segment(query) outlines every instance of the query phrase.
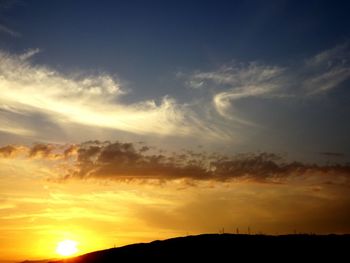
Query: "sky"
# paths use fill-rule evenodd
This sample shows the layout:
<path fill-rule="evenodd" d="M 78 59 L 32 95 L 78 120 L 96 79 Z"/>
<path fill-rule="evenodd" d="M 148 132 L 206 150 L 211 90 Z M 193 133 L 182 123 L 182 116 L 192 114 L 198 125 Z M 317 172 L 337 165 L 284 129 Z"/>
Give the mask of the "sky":
<path fill-rule="evenodd" d="M 249 226 L 252 231 L 271 234 L 302 232 L 312 233 L 350 233 L 350 121 L 350 88 L 350 4 L 345 1 L 125 1 L 52 1 L 0 0 L 0 260 L 56 258 L 55 248 L 60 241 L 67 239 L 76 241 L 80 253 L 132 243 L 200 233 L 216 233 L 224 227 L 226 231 L 246 233 Z"/>

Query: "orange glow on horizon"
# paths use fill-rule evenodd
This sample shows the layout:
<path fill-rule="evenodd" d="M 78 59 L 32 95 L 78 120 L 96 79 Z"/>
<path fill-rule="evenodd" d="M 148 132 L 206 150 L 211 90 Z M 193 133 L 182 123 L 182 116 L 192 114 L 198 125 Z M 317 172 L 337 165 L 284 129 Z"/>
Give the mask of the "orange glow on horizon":
<path fill-rule="evenodd" d="M 332 184 L 322 184 L 327 176 L 323 174 L 313 174 L 306 182 L 299 177 L 290 178 L 287 184 L 271 184 L 240 180 L 229 182 L 197 181 L 195 185 L 189 185 L 183 180 L 172 180 L 163 185 L 155 183 L 105 181 L 87 180 L 71 180 L 64 183 L 46 180 L 47 176 L 54 177 L 56 171 L 43 162 L 36 159 L 18 159 L 11 164 L 11 159 L 0 159 L 0 183 L 2 187 L 0 205 L 1 236 L 0 241 L 0 260 L 14 260 L 19 261 L 49 259 L 68 256 L 72 248 L 67 247 L 67 252 L 57 252 L 58 244 L 66 239 L 76 242 L 77 251 L 72 256 L 134 243 L 147 242 L 179 236 L 216 232 L 219 227 L 224 227 L 228 231 L 234 231 L 238 228 L 242 231 L 250 227 L 252 233 L 260 231 L 267 234 L 292 234 L 295 228 L 298 232 L 312 231 L 318 233 L 347 233 L 347 225 L 342 225 L 340 219 L 347 215 L 347 211 L 334 213 L 334 209 L 348 205 L 348 187 Z M 337 200 L 339 204 L 335 207 L 333 200 Z"/>

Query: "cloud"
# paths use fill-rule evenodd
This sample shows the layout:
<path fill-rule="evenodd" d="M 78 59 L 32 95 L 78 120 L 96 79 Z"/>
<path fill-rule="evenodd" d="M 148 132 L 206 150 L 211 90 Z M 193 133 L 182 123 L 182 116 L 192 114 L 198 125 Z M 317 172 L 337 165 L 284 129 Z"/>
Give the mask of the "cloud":
<path fill-rule="evenodd" d="M 9 35 L 13 37 L 20 37 L 21 35 L 20 33 L 13 30 L 5 26 L 0 24 L 0 33 L 4 33 Z"/>
<path fill-rule="evenodd" d="M 16 145 L 8 145 L 6 146 L 0 147 L 0 157 L 5 158 L 13 158 L 18 156 L 18 155 L 22 154 L 28 150 L 26 146 Z"/>
<path fill-rule="evenodd" d="M 179 74 L 194 91 L 194 96 L 186 98 L 184 103 L 169 95 L 162 97 L 130 103 L 125 102 L 128 91 L 121 80 L 109 74 L 64 74 L 47 66 L 34 64 L 31 58 L 38 53 L 39 49 L 33 49 L 19 55 L 0 52 L 0 123 L 0 131 L 25 138 L 57 141 L 68 138 L 76 138 L 76 130 L 80 128 L 85 129 L 84 139 L 100 137 L 99 132 L 108 133 L 108 139 L 116 131 L 130 135 L 155 136 L 176 136 L 182 138 L 197 138 L 201 140 L 211 139 L 219 143 L 224 141 L 241 142 L 252 133 L 257 133 L 256 128 L 263 127 L 259 112 L 252 114 L 257 104 L 252 105 L 252 109 L 246 107 L 251 100 L 262 102 L 267 99 L 271 104 L 284 99 L 292 103 L 298 100 L 306 101 L 331 92 L 350 78 L 349 45 L 344 44 L 320 53 L 295 65 L 272 65 L 261 62 L 241 63 L 237 62 L 206 72 L 197 71 L 191 74 Z M 41 125 L 44 119 L 45 125 Z"/>
<path fill-rule="evenodd" d="M 5 158 L 17 158 L 19 157 L 31 159 L 38 159 L 59 160 L 63 159 L 66 160 L 73 156 L 75 156 L 77 153 L 78 146 L 74 144 L 68 144 L 64 145 L 43 143 L 36 143 L 31 146 L 21 145 L 7 145 L 0 148 L 0 157 Z"/>
<path fill-rule="evenodd" d="M 310 94 L 325 92 L 332 89 L 336 87 L 346 80 L 350 77 L 350 68 L 334 68 L 334 69 L 327 71 L 320 75 L 318 75 L 305 81 L 304 86 L 305 84 L 306 88 L 310 90 Z"/>
<path fill-rule="evenodd" d="M 283 180 L 294 177 L 303 177 L 319 175 L 326 175 L 334 178 L 331 180 L 339 179 L 344 180 L 349 184 L 350 174 L 350 165 L 324 165 L 306 164 L 298 162 L 284 162 L 282 158 L 275 154 L 266 153 L 252 154 L 243 154 L 232 157 L 223 155 L 188 151 L 180 153 L 173 153 L 169 155 L 164 154 L 146 153 L 140 148 L 131 143 L 109 142 L 89 142 L 81 144 L 77 154 L 77 162 L 73 172 L 67 174 L 66 178 L 105 178 L 118 180 L 141 179 L 157 179 L 162 180 L 183 179 L 224 181 L 238 179 L 251 180 L 265 182 L 283 182 Z"/>
<path fill-rule="evenodd" d="M 101 128 L 112 129 L 138 134 L 172 135 L 179 136 L 198 134 L 206 128 L 208 136 L 223 137 L 215 135 L 216 131 L 210 128 L 210 124 L 203 124 L 189 107 L 177 103 L 175 99 L 168 96 L 163 97 L 159 102 L 152 100 L 142 101 L 131 104 L 122 103 L 122 97 L 127 93 L 120 81 L 107 74 L 91 75 L 72 74 L 68 76 L 48 67 L 35 65 L 29 59 L 40 50 L 32 49 L 21 55 L 15 55 L 0 51 L 0 90 L 1 94 L 0 103 L 18 112 L 35 112 L 49 116 L 52 121 L 62 126 L 71 123 Z"/>
<path fill-rule="evenodd" d="M 30 130 L 22 128 L 13 127 L 9 126 L 5 127 L 0 127 L 0 132 L 8 133 L 17 135 L 22 136 L 30 136 L 34 135 L 34 132 Z"/>
<path fill-rule="evenodd" d="M 20 55 L 19 54 L 19 59 L 23 61 L 28 59 L 39 53 L 41 51 L 37 48 L 35 49 L 30 49 L 26 52 Z"/>
<path fill-rule="evenodd" d="M 54 148 L 54 146 L 50 144 L 36 144 L 30 149 L 29 153 L 29 157 L 34 158 L 39 157 L 43 157 L 45 158 L 51 155 L 52 151 Z"/>
<path fill-rule="evenodd" d="M 189 81 L 189 85 L 194 88 L 204 87 L 219 86 L 226 87 L 224 91 L 215 94 L 213 98 L 213 104 L 218 113 L 225 118 L 233 120 L 243 124 L 251 124 L 250 122 L 240 118 L 234 109 L 233 102 L 242 99 L 252 97 L 267 97 L 280 87 L 280 78 L 282 75 L 284 70 L 280 67 L 272 67 L 254 62 L 246 65 L 244 64 L 236 64 L 230 67 L 226 66 L 221 67 L 219 70 L 211 72 L 199 72 L 192 75 Z"/>
<path fill-rule="evenodd" d="M 324 93 L 329 91 L 337 87 L 346 80 L 350 78 L 350 56 L 349 43 L 347 42 L 330 49 L 322 52 L 313 57 L 305 62 L 304 70 L 309 74 L 305 79 L 303 83 L 304 88 L 306 89 L 309 95 L 314 95 L 320 93 Z"/>
<path fill-rule="evenodd" d="M 213 99 L 214 106 L 219 114 L 225 118 L 233 120 L 242 124 L 252 125 L 252 123 L 237 116 L 236 116 L 234 112 L 233 101 L 243 99 L 241 98 L 258 97 L 269 94 L 274 87 L 269 85 L 258 85 L 256 86 L 247 86 L 233 89 L 225 92 L 221 92 L 215 95 Z"/>
<path fill-rule="evenodd" d="M 74 171 L 66 176 L 66 178 L 106 178 L 119 180 L 138 179 L 161 179 L 194 178 L 205 178 L 210 174 L 199 164 L 199 160 L 193 159 L 189 160 L 183 159 L 190 156 L 183 155 L 177 156 L 178 155 L 169 156 L 158 154 L 144 154 L 145 145 L 138 150 L 133 143 L 123 143 L 117 142 L 113 143 L 107 142 L 88 142 L 81 145 L 78 152 L 77 162 Z"/>
<path fill-rule="evenodd" d="M 63 145 L 53 144 L 41 143 L 37 143 L 30 147 L 28 149 L 27 157 L 33 159 L 46 159 L 57 160 L 64 159 L 66 160 L 71 157 L 76 155 L 77 153 L 77 145 L 73 144 Z"/>
<path fill-rule="evenodd" d="M 69 161 L 69 166 L 60 179 L 85 179 L 89 178 L 119 180 L 170 180 L 179 179 L 225 181 L 238 179 L 268 182 L 280 183 L 289 178 L 303 178 L 324 175 L 327 182 L 338 183 L 350 183 L 350 166 L 346 164 L 319 165 L 296 162 L 285 162 L 281 156 L 271 153 L 241 154 L 234 156 L 187 151 L 160 154 L 155 148 L 140 144 L 116 142 L 87 141 L 81 144 L 64 145 L 39 143 L 35 144 L 30 147 L 18 145 L 8 145 L 0 148 L 0 157 L 7 158 L 16 158 L 20 156 L 24 158 Z M 326 152 L 324 154 L 335 154 Z"/>
<path fill-rule="evenodd" d="M 246 63 L 233 63 L 229 66 L 225 65 L 216 70 L 204 72 L 198 71 L 187 76 L 187 85 L 192 88 L 198 90 L 208 89 L 213 93 L 212 98 L 213 104 L 218 114 L 228 120 L 244 125 L 251 125 L 255 123 L 241 116 L 242 113 L 237 106 L 238 101 L 251 98 L 260 99 L 279 99 L 283 98 L 294 99 L 298 99 L 307 97 L 310 99 L 318 95 L 327 93 L 338 87 L 343 83 L 350 78 L 350 50 L 348 42 L 333 48 L 322 52 L 306 60 L 293 65 L 286 66 L 270 65 L 256 62 Z M 182 77 L 187 75 L 181 74 Z"/>
<path fill-rule="evenodd" d="M 235 64 L 232 66 L 222 66 L 219 70 L 212 72 L 200 72 L 196 73 L 191 77 L 192 83 L 207 81 L 211 81 L 214 83 L 222 84 L 226 84 L 230 86 L 237 86 L 254 85 L 258 83 L 265 83 L 270 81 L 275 78 L 282 73 L 283 69 L 279 67 L 273 67 L 257 63 L 258 62 L 253 62 L 246 65 L 244 64 Z"/>
<path fill-rule="evenodd" d="M 325 50 L 306 60 L 305 62 L 305 66 L 315 68 L 326 67 L 328 68 L 335 65 L 344 64 L 348 62 L 349 55 L 349 42 L 345 42 L 327 50 Z"/>
<path fill-rule="evenodd" d="M 19 0 L 1 0 L 0 3 L 0 19 L 3 20 L 7 20 L 5 19 L 4 19 L 6 11 L 18 5 L 22 5 L 23 3 Z M 3 33 L 11 36 L 12 37 L 21 37 L 21 34 L 18 32 L 14 30 L 3 24 L 0 24 L 0 34 Z"/>
<path fill-rule="evenodd" d="M 277 96 L 275 93 L 281 92 L 282 80 L 284 72 L 283 68 L 275 66 L 270 66 L 255 62 L 247 64 L 235 64 L 232 66 L 222 66 L 219 70 L 210 72 L 197 72 L 190 77 L 189 85 L 194 88 L 214 87 L 215 89 L 220 88 L 225 90 L 217 93 L 213 97 L 213 104 L 217 112 L 223 117 L 234 121 L 241 124 L 252 125 L 253 123 L 240 117 L 239 111 L 234 106 L 234 102 L 242 99 L 255 97 L 262 98 L 271 97 L 272 95 Z"/>
<path fill-rule="evenodd" d="M 342 165 L 339 164 L 335 165 L 320 165 L 297 162 L 283 162 L 283 159 L 279 155 L 268 153 L 261 153 L 259 154 L 250 154 L 242 155 L 232 159 L 222 159 L 216 160 L 211 164 L 214 168 L 214 174 L 218 179 L 223 178 L 227 179 L 231 178 L 244 177 L 258 181 L 283 182 L 284 179 L 295 178 L 293 177 L 306 179 L 316 175 L 322 175 L 333 176 L 339 178 L 345 177 L 348 184 L 349 182 L 350 170 L 350 166 L 346 164 Z"/>
<path fill-rule="evenodd" d="M 286 162 L 281 156 L 271 153 L 249 153 L 232 156 L 189 151 L 174 152 L 170 154 L 164 153 L 160 154 L 158 149 L 140 144 L 116 142 L 89 141 L 78 145 L 35 144 L 31 147 L 10 145 L 0 148 L 0 157 L 7 158 L 16 158 L 21 157 L 33 159 L 42 159 L 63 162 L 65 169 L 61 173 L 59 180 L 76 179 L 93 179 L 125 181 L 136 180 L 154 180 L 163 181 L 181 179 L 196 181 L 222 181 L 243 180 L 272 183 L 283 183 L 289 180 L 311 180 L 315 177 L 319 179 L 325 184 L 339 184 L 350 185 L 350 164 L 312 164 L 297 162 Z"/>
<path fill-rule="evenodd" d="M 70 145 L 68 145 L 68 147 L 64 149 L 63 154 L 65 158 L 66 159 L 72 156 L 78 155 L 77 154 L 79 148 L 78 145 L 74 144 Z"/>
<path fill-rule="evenodd" d="M 337 152 L 320 152 L 320 154 L 325 156 L 332 157 L 342 158 L 346 156 L 346 154 Z"/>

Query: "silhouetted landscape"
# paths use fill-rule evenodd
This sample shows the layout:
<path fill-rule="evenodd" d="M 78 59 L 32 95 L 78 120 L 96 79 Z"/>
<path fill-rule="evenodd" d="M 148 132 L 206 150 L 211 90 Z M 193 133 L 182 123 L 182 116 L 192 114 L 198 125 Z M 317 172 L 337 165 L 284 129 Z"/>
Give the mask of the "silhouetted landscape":
<path fill-rule="evenodd" d="M 350 235 L 306 235 L 302 234 L 294 235 L 282 235 L 278 236 L 260 235 L 213 234 L 204 234 L 202 235 L 181 237 L 173 238 L 162 241 L 157 240 L 149 243 L 142 243 L 130 245 L 98 251 L 71 258 L 54 261 L 45 261 L 52 263 L 87 263 L 110 262 L 123 262 L 136 260 L 145 262 L 167 262 L 172 261 L 183 262 L 191 259 L 197 262 L 203 260 L 228 261 L 260 259 L 259 261 L 266 260 L 282 262 L 292 259 L 297 260 L 314 259 L 318 258 L 335 260 L 336 259 L 346 258 L 350 242 Z M 33 263 L 35 261 L 25 261 Z"/>

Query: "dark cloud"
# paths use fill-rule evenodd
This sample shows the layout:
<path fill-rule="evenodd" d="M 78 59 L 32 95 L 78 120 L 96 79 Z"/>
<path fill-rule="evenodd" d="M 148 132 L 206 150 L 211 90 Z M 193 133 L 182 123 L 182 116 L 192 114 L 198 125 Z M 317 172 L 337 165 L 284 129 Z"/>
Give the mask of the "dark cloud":
<path fill-rule="evenodd" d="M 78 146 L 74 144 L 68 145 L 49 144 L 45 143 L 36 143 L 30 147 L 23 145 L 7 145 L 0 148 L 0 157 L 5 158 L 15 158 L 19 156 L 24 158 L 37 159 L 52 159 L 50 160 L 66 159 L 77 154 Z"/>
<path fill-rule="evenodd" d="M 62 145 L 54 144 L 37 143 L 32 146 L 29 150 L 28 155 L 29 158 L 39 158 L 55 160 L 65 159 L 65 160 L 73 156 L 77 155 L 77 152 L 79 148 L 79 146 L 75 144 Z"/>
<path fill-rule="evenodd" d="M 54 146 L 51 144 L 35 144 L 31 149 L 30 147 L 29 156 L 31 158 L 38 158 L 42 157 L 46 158 L 50 156 L 51 155 L 53 150 L 54 150 Z"/>
<path fill-rule="evenodd" d="M 27 147 L 15 145 L 6 145 L 8 146 L 0 147 L 0 157 L 7 158 L 9 158 L 14 157 L 23 152 L 26 148 Z"/>
<path fill-rule="evenodd" d="M 143 146 L 140 150 L 140 152 L 145 152 L 150 150 L 150 147 L 147 146 Z"/>
<path fill-rule="evenodd" d="M 93 177 L 123 179 L 149 178 L 158 179 L 195 178 L 203 178 L 207 177 L 211 174 L 200 164 L 198 160 L 183 160 L 177 155 L 168 156 L 161 154 L 145 154 L 146 146 L 137 149 L 133 143 L 122 143 L 118 142 L 112 143 L 107 142 L 101 143 L 100 142 L 94 143 L 89 142 L 81 145 L 78 151 L 77 164 L 77 170 L 72 174 L 68 174 L 67 177 Z"/>
<path fill-rule="evenodd" d="M 325 156 L 332 157 L 337 157 L 341 158 L 346 156 L 345 155 L 344 153 L 334 152 L 320 152 L 320 154 Z"/>
<path fill-rule="evenodd" d="M 77 160 L 74 171 L 67 174 L 64 178 L 105 178 L 118 180 L 141 179 L 157 179 L 166 180 L 184 178 L 184 179 L 225 181 L 239 178 L 248 180 L 277 182 L 289 177 L 296 176 L 306 176 L 310 174 L 329 175 L 335 178 L 344 177 L 347 183 L 350 177 L 350 166 L 346 164 L 321 165 L 296 162 L 284 162 L 282 158 L 278 155 L 269 153 L 249 154 L 243 154 L 232 157 L 216 154 L 211 154 L 189 151 L 169 154 L 146 152 L 144 147 L 150 148 L 146 146 L 137 148 L 135 144 L 129 143 L 113 142 L 115 143 L 94 141 L 81 144 L 77 153 Z"/>
<path fill-rule="evenodd" d="M 65 150 L 64 148 L 63 154 L 65 158 L 66 159 L 70 157 L 71 156 L 72 156 L 76 155 L 79 148 L 77 145 L 73 144 L 71 145 L 69 145 Z"/>
<path fill-rule="evenodd" d="M 324 165 L 295 162 L 285 162 L 281 156 L 272 153 L 242 154 L 234 156 L 228 156 L 216 153 L 197 152 L 189 150 L 183 150 L 178 153 L 169 153 L 144 145 L 129 143 L 101 141 L 90 141 L 80 144 L 62 145 L 38 143 L 30 147 L 14 145 L 5 146 L 0 148 L 0 157 L 7 158 L 15 158 L 19 155 L 25 158 L 67 161 L 69 167 L 61 179 L 78 178 L 83 179 L 90 178 L 120 180 L 148 179 L 167 180 L 178 179 L 201 180 L 226 181 L 238 179 L 243 180 L 252 180 L 258 182 L 283 183 L 283 179 L 294 178 L 306 178 L 315 175 L 322 176 L 324 184 L 341 184 L 350 185 L 350 164 L 328 164 Z"/>

